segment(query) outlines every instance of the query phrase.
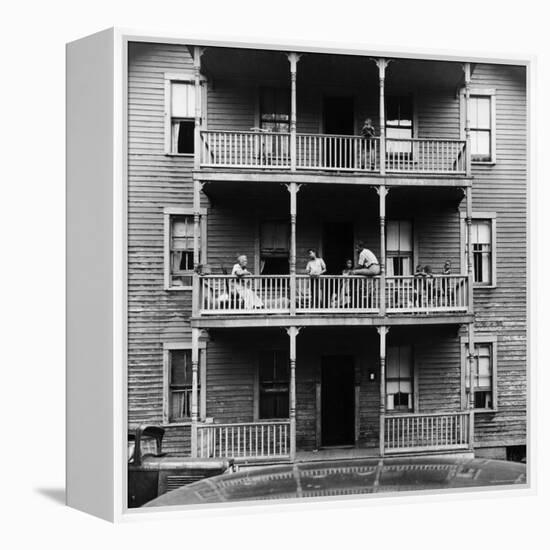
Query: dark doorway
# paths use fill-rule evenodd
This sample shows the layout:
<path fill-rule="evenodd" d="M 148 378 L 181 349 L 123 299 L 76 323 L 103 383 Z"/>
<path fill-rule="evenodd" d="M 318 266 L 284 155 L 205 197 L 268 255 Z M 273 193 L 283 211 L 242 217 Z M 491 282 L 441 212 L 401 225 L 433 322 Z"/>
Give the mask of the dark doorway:
<path fill-rule="evenodd" d="M 333 135 L 354 135 L 354 106 L 352 97 L 325 97 L 323 108 L 324 134 Z M 353 162 L 352 149 L 346 141 L 332 139 L 327 141 L 323 150 L 323 154 L 325 155 L 324 162 L 326 166 L 337 168 L 350 168 Z"/>
<path fill-rule="evenodd" d="M 324 110 L 323 114 L 324 122 L 324 133 L 328 134 L 345 135 L 354 135 L 354 103 L 352 97 L 325 97 L 324 102 Z"/>
<path fill-rule="evenodd" d="M 341 446 L 354 444 L 354 411 L 355 407 L 354 398 L 354 365 L 352 356 L 327 356 L 322 358 L 321 403 L 321 445 L 326 446 Z"/>
<path fill-rule="evenodd" d="M 327 274 L 332 275 L 340 275 L 348 259 L 353 261 L 354 257 L 354 237 L 353 224 L 346 222 L 325 222 L 323 226 L 322 242 L 323 248 L 322 252 L 325 263 L 327 267 Z"/>

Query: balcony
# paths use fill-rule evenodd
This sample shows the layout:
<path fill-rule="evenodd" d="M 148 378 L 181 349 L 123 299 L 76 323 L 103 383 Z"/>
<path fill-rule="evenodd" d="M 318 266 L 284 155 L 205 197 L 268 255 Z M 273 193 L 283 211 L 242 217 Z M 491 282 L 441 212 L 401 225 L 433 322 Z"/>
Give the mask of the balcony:
<path fill-rule="evenodd" d="M 386 139 L 386 154 L 381 154 L 380 139 L 355 136 L 312 134 L 296 134 L 296 169 L 306 171 L 338 171 L 374 174 L 386 173 L 393 174 L 466 176 L 466 141 L 457 139 Z M 259 131 L 201 131 L 200 168 L 260 170 L 290 170 L 292 166 L 291 151 L 291 134 Z M 385 155 L 384 171 L 381 170 L 381 160 Z"/>
<path fill-rule="evenodd" d="M 291 275 L 251 276 L 241 279 L 226 275 L 201 275 L 200 280 L 200 315 L 204 316 L 290 314 L 380 314 L 382 304 L 381 277 L 337 276 L 324 276 L 312 281 L 308 276 L 300 275 L 295 276 L 295 290 L 291 290 L 292 280 Z M 383 296 L 387 314 L 416 314 L 468 313 L 468 277 L 464 275 L 434 275 L 428 278 L 411 276 L 394 276 L 385 278 L 385 292 Z"/>

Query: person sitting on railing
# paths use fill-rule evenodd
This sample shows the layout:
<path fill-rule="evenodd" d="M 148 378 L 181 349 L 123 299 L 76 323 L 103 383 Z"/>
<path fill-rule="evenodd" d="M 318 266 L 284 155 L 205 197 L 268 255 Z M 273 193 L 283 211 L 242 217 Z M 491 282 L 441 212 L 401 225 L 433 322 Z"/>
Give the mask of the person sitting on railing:
<path fill-rule="evenodd" d="M 359 254 L 358 265 L 355 269 L 351 270 L 351 275 L 376 276 L 380 274 L 380 266 L 378 260 L 372 251 L 366 248 L 365 243 L 359 240 L 356 249 Z"/>
<path fill-rule="evenodd" d="M 232 269 L 231 275 L 236 277 L 237 281 L 234 285 L 234 290 L 242 301 L 245 309 L 259 308 L 263 307 L 263 302 L 252 289 L 249 283 L 245 279 L 253 274 L 247 269 L 247 255 L 239 255 L 236 263 Z"/>
<path fill-rule="evenodd" d="M 317 256 L 317 251 L 313 248 L 308 250 L 309 260 L 306 265 L 306 272 L 310 278 L 310 307 L 317 308 L 322 307 L 323 296 L 322 291 L 320 277 L 322 275 L 326 272 L 326 265 L 323 259 Z"/>
<path fill-rule="evenodd" d="M 372 123 L 372 119 L 370 117 L 365 119 L 361 132 L 362 137 L 365 138 L 365 156 L 363 164 L 362 162 L 362 167 L 367 169 L 374 170 L 375 166 L 374 148 L 372 140 L 376 134 L 375 128 Z"/>

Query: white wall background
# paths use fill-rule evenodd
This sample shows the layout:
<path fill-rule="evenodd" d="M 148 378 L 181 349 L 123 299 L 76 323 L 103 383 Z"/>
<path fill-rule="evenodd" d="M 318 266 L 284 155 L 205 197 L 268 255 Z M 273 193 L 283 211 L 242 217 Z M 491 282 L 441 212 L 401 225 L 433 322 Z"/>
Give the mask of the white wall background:
<path fill-rule="evenodd" d="M 549 76 L 548 27 L 540 2 L 462 0 L 458 2 L 395 0 L 390 2 L 348 1 L 326 2 L 211 0 L 196 2 L 155 0 L 33 1 L 2 2 L 0 42 L 0 151 L 1 297 L 0 312 L 2 343 L 0 389 L 3 427 L 0 483 L 4 548 L 164 548 L 175 543 L 187 548 L 296 548 L 341 548 L 348 544 L 381 548 L 495 548 L 542 547 L 548 519 L 542 504 L 549 505 L 548 442 L 549 429 L 547 344 L 548 278 L 548 168 Z M 539 283 L 531 287 L 536 309 L 533 313 L 533 335 L 540 338 L 533 360 L 536 378 L 533 388 L 538 395 L 534 437 L 539 456 L 538 496 L 517 498 L 500 496 L 431 498 L 363 505 L 326 506 L 288 511 L 200 514 L 184 521 L 163 520 L 115 527 L 63 506 L 64 451 L 64 43 L 113 25 L 181 35 L 207 33 L 209 37 L 260 40 L 279 39 L 345 42 L 380 48 L 411 48 L 490 55 L 538 55 L 536 131 L 539 155 L 535 167 L 537 181 L 531 199 L 532 258 Z"/>

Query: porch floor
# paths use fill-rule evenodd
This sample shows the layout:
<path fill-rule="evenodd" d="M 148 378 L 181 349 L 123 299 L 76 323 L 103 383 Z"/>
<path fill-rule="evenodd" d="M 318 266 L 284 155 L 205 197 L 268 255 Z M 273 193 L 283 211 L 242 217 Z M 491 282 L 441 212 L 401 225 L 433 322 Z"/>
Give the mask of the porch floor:
<path fill-rule="evenodd" d="M 375 448 L 335 447 L 331 448 L 324 448 L 312 451 L 297 451 L 296 454 L 295 462 L 306 462 L 326 460 L 338 460 L 379 457 L 379 450 Z"/>

